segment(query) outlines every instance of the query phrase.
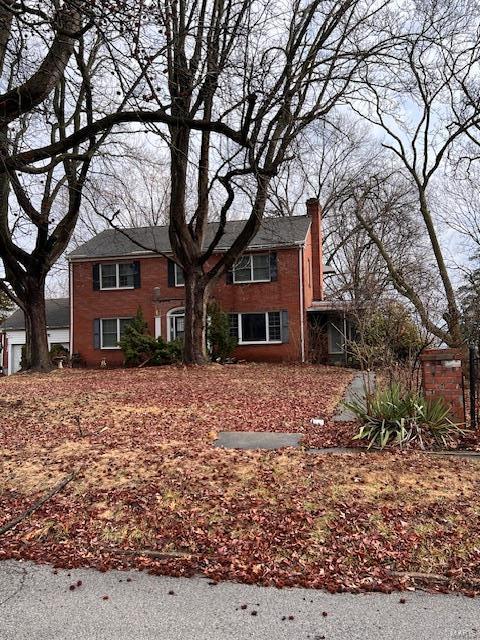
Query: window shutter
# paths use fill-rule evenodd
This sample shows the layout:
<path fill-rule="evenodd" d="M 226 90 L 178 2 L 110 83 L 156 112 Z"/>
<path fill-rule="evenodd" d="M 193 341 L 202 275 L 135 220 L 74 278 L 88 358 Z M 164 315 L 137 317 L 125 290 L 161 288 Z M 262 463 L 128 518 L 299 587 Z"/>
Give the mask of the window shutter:
<path fill-rule="evenodd" d="M 289 339 L 289 326 L 288 311 L 284 310 L 282 311 L 281 312 L 281 335 L 282 343 L 288 343 Z"/>
<path fill-rule="evenodd" d="M 98 319 L 94 319 L 93 324 L 93 343 L 94 349 L 100 349 L 101 344 L 100 339 L 100 319 L 96 318 Z"/>
<path fill-rule="evenodd" d="M 273 281 L 277 281 L 278 277 L 277 260 L 277 253 L 275 252 L 271 252 L 270 255 L 270 280 Z"/>
<path fill-rule="evenodd" d="M 239 323 L 238 314 L 236 313 L 230 313 L 228 314 L 229 320 L 229 330 L 230 336 L 234 337 L 237 341 L 238 343 L 239 335 Z"/>
<path fill-rule="evenodd" d="M 140 262 L 136 260 L 133 264 L 134 287 L 135 288 L 139 288 L 141 287 L 140 266 Z"/>
<path fill-rule="evenodd" d="M 226 283 L 229 284 L 233 284 L 233 267 L 229 269 L 228 269 L 226 273 Z"/>
<path fill-rule="evenodd" d="M 100 290 L 100 265 L 98 264 L 93 264 L 93 289 L 96 290 Z"/>
<path fill-rule="evenodd" d="M 168 287 L 174 287 L 175 285 L 175 264 L 173 260 L 169 259 L 168 260 Z"/>

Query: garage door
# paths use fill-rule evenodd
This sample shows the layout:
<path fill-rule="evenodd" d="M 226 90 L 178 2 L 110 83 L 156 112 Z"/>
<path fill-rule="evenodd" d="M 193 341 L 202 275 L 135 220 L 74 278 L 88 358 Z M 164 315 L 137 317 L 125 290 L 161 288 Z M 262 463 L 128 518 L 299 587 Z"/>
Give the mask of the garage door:
<path fill-rule="evenodd" d="M 21 364 L 22 353 L 22 349 L 23 345 L 19 344 L 14 344 L 11 348 L 12 357 L 11 368 L 11 373 L 15 373 L 20 370 Z"/>

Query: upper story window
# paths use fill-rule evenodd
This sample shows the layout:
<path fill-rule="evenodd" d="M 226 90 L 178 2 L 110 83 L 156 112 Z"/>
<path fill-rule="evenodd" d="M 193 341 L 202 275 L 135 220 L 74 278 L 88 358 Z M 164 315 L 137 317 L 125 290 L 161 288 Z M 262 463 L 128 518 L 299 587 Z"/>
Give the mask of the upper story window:
<path fill-rule="evenodd" d="M 119 263 L 93 264 L 93 288 L 97 290 L 132 289 L 140 287 L 140 263 L 136 261 L 134 262 L 123 262 Z"/>
<path fill-rule="evenodd" d="M 133 263 L 118 263 L 114 264 L 100 264 L 100 289 L 106 289 L 129 288 L 134 288 L 134 267 Z"/>
<path fill-rule="evenodd" d="M 270 282 L 272 278 L 271 275 L 271 254 L 246 254 L 238 259 L 233 268 L 233 282 L 236 283 L 261 282 Z"/>
<path fill-rule="evenodd" d="M 169 258 L 167 262 L 168 272 L 168 287 L 184 287 L 185 283 L 184 272 L 181 266 L 180 266 L 171 259 Z"/>
<path fill-rule="evenodd" d="M 185 285 L 184 273 L 182 268 L 177 264 L 175 262 L 174 266 L 174 270 L 175 286 L 179 287 Z"/>

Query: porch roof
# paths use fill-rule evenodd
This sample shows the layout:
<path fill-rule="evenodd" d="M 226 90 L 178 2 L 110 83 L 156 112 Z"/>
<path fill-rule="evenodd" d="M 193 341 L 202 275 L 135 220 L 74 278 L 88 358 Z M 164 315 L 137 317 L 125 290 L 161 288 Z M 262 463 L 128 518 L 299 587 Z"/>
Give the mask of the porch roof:
<path fill-rule="evenodd" d="M 353 306 L 350 301 L 334 300 L 326 300 L 322 301 L 313 301 L 311 307 L 307 308 L 307 312 L 326 312 L 330 311 L 345 312 L 353 311 Z"/>

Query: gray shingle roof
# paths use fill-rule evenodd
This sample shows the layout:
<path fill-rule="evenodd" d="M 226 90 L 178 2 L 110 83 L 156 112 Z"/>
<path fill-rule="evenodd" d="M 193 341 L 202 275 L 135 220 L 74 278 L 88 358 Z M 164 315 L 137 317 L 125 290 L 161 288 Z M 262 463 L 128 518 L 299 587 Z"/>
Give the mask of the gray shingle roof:
<path fill-rule="evenodd" d="M 70 323 L 69 298 L 61 298 L 59 299 L 46 299 L 46 312 L 47 328 L 51 329 L 56 328 L 69 328 Z M 25 329 L 25 322 L 23 310 L 18 309 L 0 325 L 1 329 L 14 331 Z"/>
<path fill-rule="evenodd" d="M 158 226 L 124 229 L 125 233 L 112 229 L 105 230 L 70 253 L 70 259 L 125 256 L 135 254 L 139 255 L 148 251 L 154 251 L 162 253 L 170 253 L 171 249 L 167 226 Z M 307 216 L 293 216 L 281 218 L 270 218 L 264 219 L 258 232 L 250 244 L 248 248 L 270 248 L 303 244 L 305 240 L 311 219 Z M 245 220 L 227 222 L 224 235 L 218 244 L 217 251 L 224 251 L 229 248 L 245 224 Z M 217 223 L 209 223 L 205 242 L 207 247 L 217 228 Z"/>

